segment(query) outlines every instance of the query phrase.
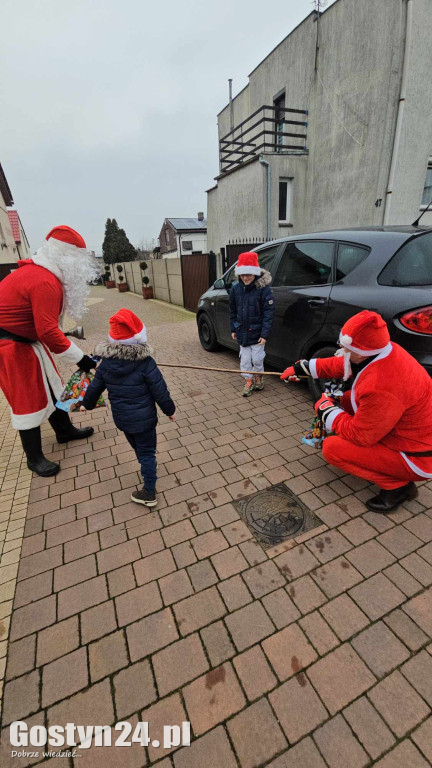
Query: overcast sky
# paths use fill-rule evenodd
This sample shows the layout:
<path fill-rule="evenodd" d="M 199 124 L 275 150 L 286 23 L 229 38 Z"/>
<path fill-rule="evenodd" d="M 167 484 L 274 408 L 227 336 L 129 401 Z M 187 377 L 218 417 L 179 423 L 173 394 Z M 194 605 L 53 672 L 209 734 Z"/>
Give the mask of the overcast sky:
<path fill-rule="evenodd" d="M 206 210 L 206 192 L 218 170 L 217 125 L 216 116 L 228 100 L 228 78 L 233 77 L 234 95 L 246 85 L 249 72 L 314 8 L 313 0 L 221 0 L 217 2 L 124 0 L 3 0 L 0 4 L 2 35 L 0 50 L 0 158 L 32 249 L 38 248 L 48 230 L 56 224 L 68 224 L 83 234 L 88 246 L 100 253 L 106 217 L 115 217 L 134 244 L 158 236 L 164 217 L 196 216 L 199 210 Z"/>

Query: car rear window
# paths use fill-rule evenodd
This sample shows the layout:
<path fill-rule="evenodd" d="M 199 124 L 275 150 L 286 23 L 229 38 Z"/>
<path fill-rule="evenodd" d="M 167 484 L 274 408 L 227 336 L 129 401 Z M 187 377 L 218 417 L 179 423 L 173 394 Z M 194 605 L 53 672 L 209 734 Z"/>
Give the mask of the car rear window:
<path fill-rule="evenodd" d="M 378 277 L 378 283 L 382 285 L 397 286 L 428 286 L 432 285 L 432 232 L 412 238 L 404 245 L 400 249 L 392 258 Z"/>
<path fill-rule="evenodd" d="M 273 282 L 273 287 L 290 286 L 301 286 L 326 284 L 331 282 L 331 275 L 334 243 L 327 241 L 300 241 L 287 243 Z"/>
<path fill-rule="evenodd" d="M 339 243 L 338 247 L 336 276 L 336 280 L 338 281 L 342 279 L 351 272 L 368 256 L 370 249 L 363 246 L 354 245 L 347 243 Z"/>

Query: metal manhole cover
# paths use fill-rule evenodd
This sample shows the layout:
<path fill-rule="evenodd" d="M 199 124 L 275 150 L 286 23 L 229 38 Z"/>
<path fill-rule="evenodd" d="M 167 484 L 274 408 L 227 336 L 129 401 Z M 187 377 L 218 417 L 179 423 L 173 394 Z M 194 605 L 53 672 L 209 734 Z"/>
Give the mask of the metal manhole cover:
<path fill-rule="evenodd" d="M 288 539 L 293 538 L 321 525 L 322 521 L 298 499 L 296 495 L 281 483 L 234 502 L 234 506 L 259 543 L 266 549 L 275 546 Z"/>

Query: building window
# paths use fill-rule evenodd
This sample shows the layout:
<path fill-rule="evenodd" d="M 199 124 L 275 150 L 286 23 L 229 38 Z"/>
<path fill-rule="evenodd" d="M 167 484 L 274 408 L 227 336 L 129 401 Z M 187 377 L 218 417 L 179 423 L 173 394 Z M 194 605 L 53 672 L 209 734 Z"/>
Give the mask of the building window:
<path fill-rule="evenodd" d="M 284 138 L 283 134 L 284 130 L 285 110 L 285 92 L 284 92 L 274 99 L 275 136 L 275 149 L 277 153 L 283 151 Z"/>
<path fill-rule="evenodd" d="M 288 179 L 279 179 L 279 223 L 292 223 L 292 204 L 293 182 L 293 178 Z"/>
<path fill-rule="evenodd" d="M 182 241 L 183 251 L 192 251 L 192 241 Z"/>
<path fill-rule="evenodd" d="M 421 204 L 422 207 L 426 207 L 431 203 L 432 199 L 432 157 L 429 157 L 428 165 L 427 167 L 426 176 L 423 193 Z"/>
<path fill-rule="evenodd" d="M 169 231 L 170 230 L 166 230 L 165 233 L 165 237 L 166 245 L 168 248 L 170 244 Z"/>

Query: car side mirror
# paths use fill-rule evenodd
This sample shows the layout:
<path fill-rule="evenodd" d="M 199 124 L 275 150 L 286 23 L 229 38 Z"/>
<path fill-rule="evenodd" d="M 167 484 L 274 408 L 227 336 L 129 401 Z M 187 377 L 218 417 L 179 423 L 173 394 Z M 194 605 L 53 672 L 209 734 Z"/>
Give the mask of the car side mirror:
<path fill-rule="evenodd" d="M 223 279 L 224 278 L 218 278 L 214 283 L 213 287 L 218 290 L 226 287 L 226 285 Z"/>

